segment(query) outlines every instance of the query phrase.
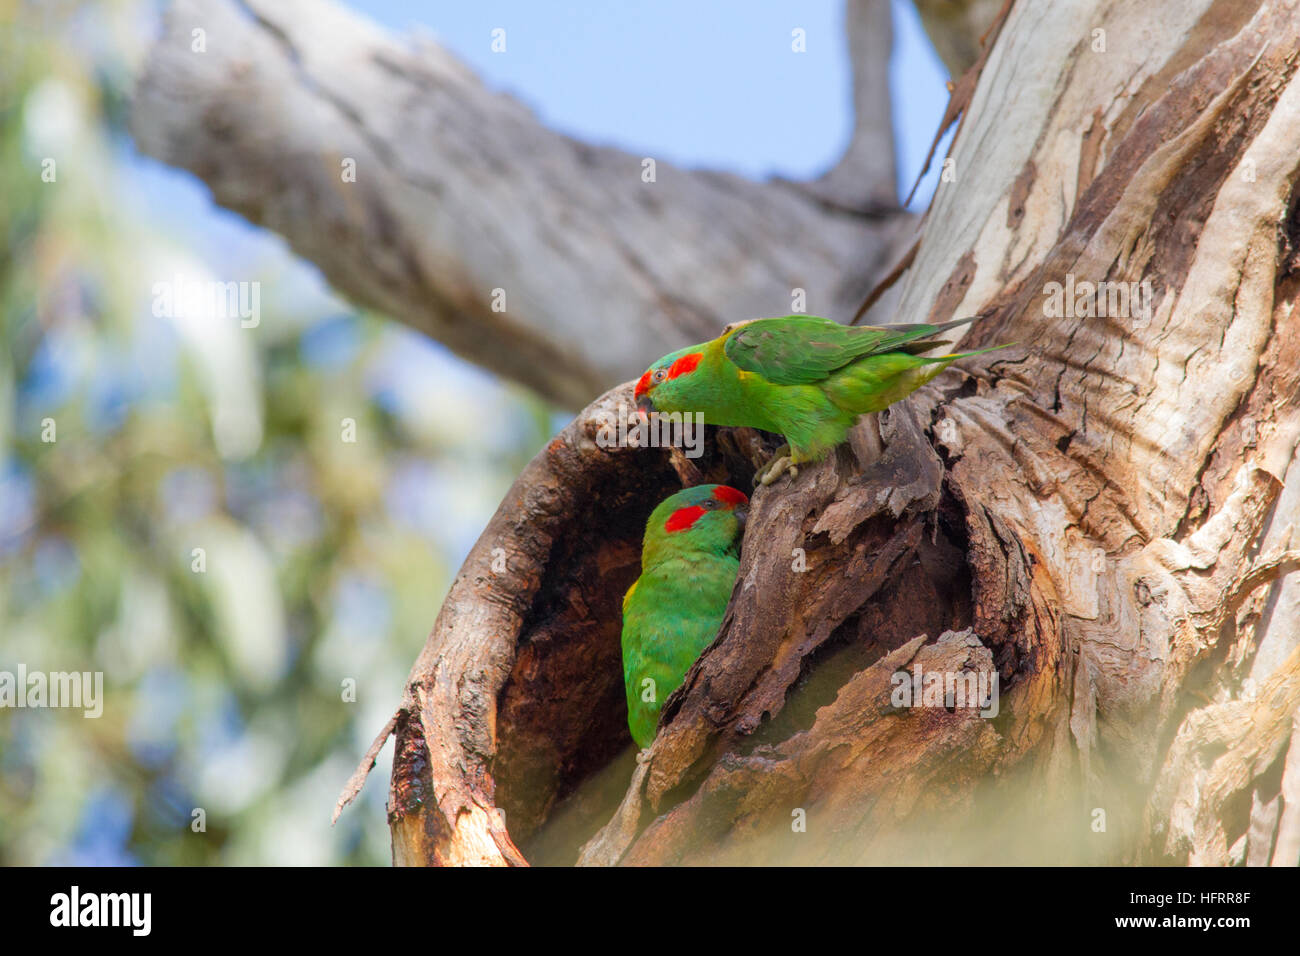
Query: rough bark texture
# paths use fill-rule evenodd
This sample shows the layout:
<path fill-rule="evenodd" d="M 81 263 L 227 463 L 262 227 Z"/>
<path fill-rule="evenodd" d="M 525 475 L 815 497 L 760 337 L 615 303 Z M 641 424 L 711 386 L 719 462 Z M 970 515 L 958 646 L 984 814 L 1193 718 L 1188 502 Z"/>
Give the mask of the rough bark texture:
<path fill-rule="evenodd" d="M 1300 513 L 1300 328 L 1300 232 L 1295 185 L 1300 176 L 1300 10 L 1295 2 L 1075 0 L 1013 4 L 984 62 L 919 246 L 892 304 L 909 320 L 986 313 L 961 345 L 1019 343 L 950 371 L 903 404 L 863 422 L 835 456 L 755 495 L 736 588 L 719 636 L 666 705 L 657 741 L 639 763 L 628 751 L 618 664 L 619 597 L 635 575 L 641 521 L 684 476 L 744 485 L 772 441 L 744 430 L 715 430 L 695 473 L 660 449 L 602 448 L 595 440 L 601 422 L 629 403 L 624 385 L 590 405 L 522 474 L 456 579 L 391 727 L 397 738 L 390 819 L 399 863 L 1156 862 L 1295 864 L 1300 845 L 1297 805 L 1300 624 L 1295 524 Z M 900 707 L 890 697 L 896 674 L 917 672 L 998 677 L 998 715 L 958 706 Z M 1083 283 L 1148 283 L 1150 310 L 1114 299 L 1100 316 Z M 1050 283 L 1072 288 L 1070 312 L 1056 309 Z M 844 269 L 865 276 L 875 260 L 850 255 Z M 852 237 L 821 237 L 840 257 Z M 359 788 L 373 750 L 344 796 Z"/>

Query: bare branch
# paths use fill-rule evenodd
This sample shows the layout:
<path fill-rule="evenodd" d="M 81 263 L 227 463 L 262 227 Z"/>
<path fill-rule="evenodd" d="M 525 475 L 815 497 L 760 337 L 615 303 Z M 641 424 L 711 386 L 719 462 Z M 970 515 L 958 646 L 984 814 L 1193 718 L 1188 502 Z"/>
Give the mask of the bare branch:
<path fill-rule="evenodd" d="M 130 126 L 142 151 L 203 178 L 217 202 L 284 236 L 296 252 L 319 265 L 335 289 L 433 336 L 467 358 L 575 409 L 670 349 L 712 337 L 732 318 L 789 313 L 793 289 L 806 290 L 807 311 L 848 317 L 864 284 L 889 260 L 898 225 L 911 217 L 878 209 L 892 182 L 892 142 L 883 73 L 887 60 L 886 0 L 854 3 L 850 18 L 868 32 L 853 41 L 863 56 L 857 86 L 860 127 L 843 165 L 819 188 L 752 182 L 731 174 L 679 169 L 665 161 L 585 144 L 546 129 L 517 100 L 491 91 L 432 40 L 405 45 L 329 0 L 180 0 L 170 8 L 135 95 Z M 206 53 L 191 50 L 195 28 L 206 30 Z"/>

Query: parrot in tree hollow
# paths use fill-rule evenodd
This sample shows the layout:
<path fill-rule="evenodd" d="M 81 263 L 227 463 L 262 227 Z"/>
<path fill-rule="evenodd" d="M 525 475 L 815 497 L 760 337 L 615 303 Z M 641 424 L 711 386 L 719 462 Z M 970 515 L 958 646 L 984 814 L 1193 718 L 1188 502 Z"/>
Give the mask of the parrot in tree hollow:
<path fill-rule="evenodd" d="M 946 344 L 935 337 L 974 320 L 974 316 L 938 325 L 922 324 L 851 327 L 817 316 L 793 315 L 779 318 L 765 318 L 729 325 L 717 339 L 670 353 L 651 365 L 636 385 L 635 396 L 639 412 L 702 412 L 704 423 L 728 426 L 748 426 L 784 435 L 787 443 L 756 477 L 756 483 L 770 484 L 787 468 L 796 477 L 798 464 L 819 460 L 843 440 L 860 415 L 880 411 L 926 383 L 953 362 L 994 349 L 927 357 L 918 354 Z"/>
<path fill-rule="evenodd" d="M 654 741 L 662 702 L 680 685 L 690 667 L 716 636 L 740 566 L 738 557 L 749 500 L 744 493 L 725 485 L 707 484 L 684 489 L 661 502 L 649 516 L 644 536 L 641 574 L 623 598 L 622 652 L 629 728 L 637 744 L 644 749 Z"/>

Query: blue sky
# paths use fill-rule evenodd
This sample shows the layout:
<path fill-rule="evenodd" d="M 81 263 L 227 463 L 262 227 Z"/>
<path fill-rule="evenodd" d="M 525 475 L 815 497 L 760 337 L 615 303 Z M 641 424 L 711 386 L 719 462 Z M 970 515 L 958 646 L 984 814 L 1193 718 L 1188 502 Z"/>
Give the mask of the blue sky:
<path fill-rule="evenodd" d="M 527 0 L 403 3 L 396 0 L 352 0 L 348 5 L 397 33 L 428 32 L 472 68 L 492 87 L 520 97 L 546 124 L 587 141 L 616 146 L 685 166 L 727 169 L 759 179 L 777 175 L 798 179 L 818 177 L 838 159 L 851 132 L 850 68 L 842 25 L 844 0 L 715 0 L 702 9 L 695 0 L 558 3 L 531 3 Z M 283 240 L 249 226 L 241 217 L 212 205 L 208 189 L 193 176 L 143 157 L 123 142 L 121 158 L 128 178 L 122 185 L 161 228 L 169 228 L 219 271 L 247 274 L 270 248 L 283 248 Z M 947 101 L 946 73 L 924 34 L 910 0 L 891 0 L 895 41 L 890 71 L 900 200 L 917 175 Z M 935 162 L 910 207 L 925 209 L 937 184 L 940 164 Z M 806 30 L 807 53 L 791 54 L 791 30 Z M 506 53 L 491 52 L 492 30 L 506 30 Z"/>
<path fill-rule="evenodd" d="M 818 176 L 838 158 L 851 132 L 850 69 L 843 32 L 843 0 L 716 0 L 704 5 L 695 0 L 546 3 L 500 0 L 412 3 L 395 0 L 352 0 L 350 5 L 398 33 L 427 30 L 495 88 L 509 92 L 528 103 L 548 125 L 588 141 L 615 146 L 689 166 L 726 168 L 758 179 L 777 174 L 796 179 Z M 926 39 L 911 3 L 893 0 L 895 48 L 890 70 L 898 148 L 900 193 L 905 193 L 921 164 L 947 100 L 946 73 Z M 791 54 L 791 31 L 797 27 L 806 31 L 807 53 Z M 931 173 L 913 206 L 924 206 L 937 180 L 937 169 Z M 492 30 L 505 29 L 506 52 L 491 51 Z"/>

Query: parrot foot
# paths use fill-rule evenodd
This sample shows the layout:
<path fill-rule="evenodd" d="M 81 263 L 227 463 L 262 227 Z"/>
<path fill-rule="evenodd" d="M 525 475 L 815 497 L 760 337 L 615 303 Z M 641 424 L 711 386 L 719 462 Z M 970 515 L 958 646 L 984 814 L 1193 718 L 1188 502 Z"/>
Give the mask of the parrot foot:
<path fill-rule="evenodd" d="M 651 754 L 651 747 L 641 748 L 636 757 L 636 761 L 639 766 L 649 761 Z"/>
<path fill-rule="evenodd" d="M 772 484 L 788 470 L 792 479 L 796 478 L 798 474 L 798 467 L 794 462 L 788 444 L 782 446 L 775 454 L 755 475 L 754 484 L 766 486 Z"/>

